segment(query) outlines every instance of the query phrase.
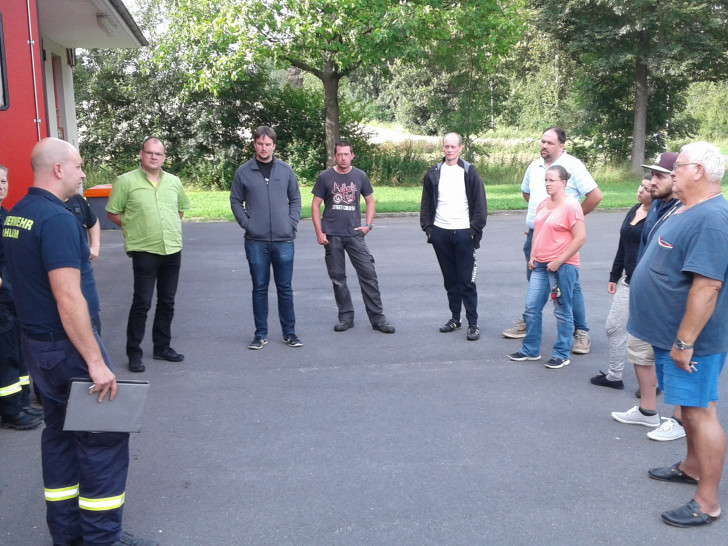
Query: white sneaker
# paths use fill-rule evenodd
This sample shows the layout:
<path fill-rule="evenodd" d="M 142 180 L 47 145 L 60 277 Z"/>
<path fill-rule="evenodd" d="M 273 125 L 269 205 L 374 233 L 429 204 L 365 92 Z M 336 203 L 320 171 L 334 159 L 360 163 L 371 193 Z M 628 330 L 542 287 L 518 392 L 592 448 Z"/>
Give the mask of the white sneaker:
<path fill-rule="evenodd" d="M 573 336 L 572 347 L 571 352 L 575 354 L 587 354 L 590 352 L 591 342 L 590 337 L 588 332 L 584 330 L 576 330 Z"/>
<path fill-rule="evenodd" d="M 502 337 L 512 339 L 516 339 L 525 338 L 526 334 L 526 328 L 525 321 L 521 318 L 515 322 L 513 327 L 507 329 L 502 332 Z"/>
<path fill-rule="evenodd" d="M 652 427 L 656 427 L 661 424 L 659 414 L 652 416 L 643 415 L 639 410 L 639 406 L 634 406 L 626 412 L 612 412 L 611 415 L 614 419 L 622 423 L 629 424 L 634 424 Z"/>
<path fill-rule="evenodd" d="M 647 432 L 647 437 L 653 440 L 660 441 L 667 441 L 679 439 L 685 437 L 686 435 L 684 428 L 674 418 L 670 417 L 671 418 L 663 418 L 663 423 L 656 429 L 648 433 Z"/>

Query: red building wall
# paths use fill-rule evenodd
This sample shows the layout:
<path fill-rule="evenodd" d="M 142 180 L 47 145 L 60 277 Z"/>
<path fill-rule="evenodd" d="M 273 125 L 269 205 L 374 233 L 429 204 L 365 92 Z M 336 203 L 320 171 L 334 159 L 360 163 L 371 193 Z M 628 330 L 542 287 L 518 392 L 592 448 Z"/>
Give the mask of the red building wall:
<path fill-rule="evenodd" d="M 20 199 L 32 184 L 32 172 L 30 166 L 30 153 L 38 140 L 47 136 L 47 117 L 45 107 L 42 62 L 42 50 L 39 34 L 36 0 L 0 0 L 0 15 L 2 19 L 5 71 L 7 88 L 6 109 L 0 110 L 0 163 L 9 169 L 10 192 L 3 204 L 7 209 Z M 32 55 L 29 40 L 33 40 Z M 33 72 L 33 63 L 35 67 L 35 76 Z"/>

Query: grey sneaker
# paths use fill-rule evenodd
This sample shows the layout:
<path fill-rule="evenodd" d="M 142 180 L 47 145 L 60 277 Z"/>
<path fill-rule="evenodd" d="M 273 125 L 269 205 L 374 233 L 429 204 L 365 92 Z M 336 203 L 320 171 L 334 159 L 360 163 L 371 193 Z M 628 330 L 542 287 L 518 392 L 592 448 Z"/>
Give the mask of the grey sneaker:
<path fill-rule="evenodd" d="M 562 359 L 557 357 L 553 357 L 545 363 L 545 367 L 552 369 L 558 369 L 566 366 L 570 364 L 570 359 Z"/>
<path fill-rule="evenodd" d="M 303 344 L 298 337 L 294 334 L 289 334 L 284 337 L 284 342 L 290 347 L 299 347 L 303 346 Z"/>
<path fill-rule="evenodd" d="M 584 330 L 576 330 L 573 337 L 572 347 L 571 352 L 574 354 L 583 354 L 581 355 L 589 354 L 591 345 L 590 337 L 588 332 Z"/>
<path fill-rule="evenodd" d="M 268 340 L 267 339 L 262 337 L 257 336 L 248 344 L 248 348 L 252 350 L 259 350 L 263 348 L 268 342 Z"/>
<path fill-rule="evenodd" d="M 635 406 L 625 412 L 612 412 L 611 415 L 614 419 L 622 423 L 640 425 L 650 427 L 657 427 L 660 423 L 659 413 L 652 416 L 643 415 L 639 410 L 639 406 Z"/>
<path fill-rule="evenodd" d="M 466 336 L 467 340 L 474 341 L 479 340 L 480 336 L 479 328 L 475 325 L 472 325 L 468 327 Z"/>
<path fill-rule="evenodd" d="M 653 440 L 660 441 L 669 441 L 679 439 L 686 436 L 684 428 L 674 418 L 670 417 L 671 418 L 663 418 L 663 423 L 656 429 L 647 433 L 647 437 Z"/>
<path fill-rule="evenodd" d="M 515 323 L 513 327 L 507 329 L 502 332 L 502 337 L 513 339 L 520 339 L 526 337 L 526 328 L 525 321 L 521 318 L 514 322 Z"/>

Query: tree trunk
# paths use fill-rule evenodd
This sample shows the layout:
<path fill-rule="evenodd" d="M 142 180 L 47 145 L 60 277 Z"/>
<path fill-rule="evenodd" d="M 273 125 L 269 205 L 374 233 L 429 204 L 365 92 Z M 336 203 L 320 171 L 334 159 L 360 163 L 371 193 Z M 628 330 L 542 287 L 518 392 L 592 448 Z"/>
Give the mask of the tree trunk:
<path fill-rule="evenodd" d="M 340 137 L 340 128 L 339 105 L 338 95 L 339 81 L 341 76 L 332 62 L 326 60 L 322 79 L 324 90 L 325 112 L 326 155 L 328 164 L 333 164 L 334 146 Z"/>
<path fill-rule="evenodd" d="M 642 172 L 641 164 L 644 164 L 645 160 L 646 123 L 648 100 L 648 77 L 647 68 L 642 59 L 638 57 L 635 62 L 635 84 L 634 107 L 634 119 L 632 143 L 632 154 L 630 168 L 633 173 L 638 174 Z"/>

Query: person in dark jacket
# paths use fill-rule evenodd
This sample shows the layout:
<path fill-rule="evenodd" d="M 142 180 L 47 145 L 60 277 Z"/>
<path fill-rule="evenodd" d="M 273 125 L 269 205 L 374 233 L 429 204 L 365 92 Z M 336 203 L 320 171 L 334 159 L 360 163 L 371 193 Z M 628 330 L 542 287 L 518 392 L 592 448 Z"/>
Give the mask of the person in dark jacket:
<path fill-rule="evenodd" d="M 272 266 L 278 301 L 278 311 L 284 342 L 291 347 L 301 347 L 302 343 L 295 332 L 295 318 L 293 301 L 292 280 L 294 256 L 294 241 L 301 212 L 301 198 L 297 178 L 289 165 L 273 156 L 276 146 L 276 133 L 271 127 L 261 126 L 253 134 L 255 153 L 253 158 L 239 167 L 235 174 L 230 196 L 231 208 L 237 222 L 245 231 L 245 250 L 253 285 L 252 298 L 255 327 L 254 339 L 248 345 L 249 349 L 258 350 L 268 343 L 268 289 Z"/>
<path fill-rule="evenodd" d="M 30 430 L 42 425 L 42 410 L 30 406 L 30 377 L 21 353 L 20 344 L 20 328 L 9 282 L 2 280 L 6 276 L 4 272 L 4 257 L 2 237 L 0 237 L 0 427 L 20 430 Z M 2 204 L 7 195 L 9 186 L 7 168 L 0 164 L 0 234 L 9 212 Z"/>
<path fill-rule="evenodd" d="M 487 201 L 483 182 L 475 167 L 460 158 L 463 147 L 461 137 L 456 133 L 447 133 L 443 139 L 444 160 L 428 169 L 424 177 L 420 213 L 420 223 L 435 251 L 443 276 L 452 318 L 439 331 L 447 333 L 461 328 L 461 310 L 464 305 L 468 324 L 467 339 L 473 341 L 478 340 L 480 335 L 478 325 L 475 250 L 479 248 L 487 217 Z"/>
<path fill-rule="evenodd" d="M 617 389 L 624 389 L 622 377 L 627 353 L 627 342 L 628 336 L 626 328 L 629 306 L 629 284 L 636 265 L 644 223 L 651 204 L 651 185 L 652 173 L 648 172 L 643 179 L 637 193 L 638 203 L 629 210 L 620 229 L 620 239 L 607 286 L 608 293 L 614 296 L 605 327 L 609 345 L 610 364 L 607 373 L 601 372 L 590 380 L 592 384 Z"/>

